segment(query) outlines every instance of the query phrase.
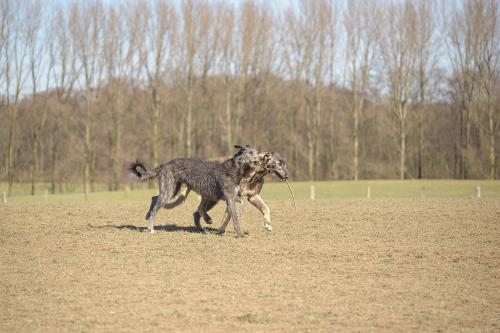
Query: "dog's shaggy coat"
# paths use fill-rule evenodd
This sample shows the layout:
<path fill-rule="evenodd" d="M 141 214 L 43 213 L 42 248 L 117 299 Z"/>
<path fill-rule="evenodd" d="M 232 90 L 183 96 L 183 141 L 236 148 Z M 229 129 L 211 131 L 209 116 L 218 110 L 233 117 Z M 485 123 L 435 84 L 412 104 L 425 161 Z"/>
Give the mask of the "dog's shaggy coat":
<path fill-rule="evenodd" d="M 131 164 L 129 169 L 133 178 L 139 181 L 144 181 L 157 177 L 159 182 L 159 195 L 152 197 L 150 208 L 146 216 L 150 231 L 154 233 L 154 218 L 160 207 L 171 208 L 177 206 L 179 190 L 183 184 L 200 195 L 202 199 L 198 212 L 204 217 L 206 202 L 215 203 L 222 199 L 226 201 L 228 212 L 233 221 L 234 227 L 238 237 L 243 237 L 239 223 L 235 202 L 239 194 L 239 182 L 260 159 L 259 154 L 254 149 L 237 146 L 240 150 L 233 157 L 222 163 L 214 161 L 205 161 L 195 158 L 178 158 L 148 171 L 144 164 L 138 161 Z M 204 231 L 198 219 L 195 223 L 200 231 Z"/>

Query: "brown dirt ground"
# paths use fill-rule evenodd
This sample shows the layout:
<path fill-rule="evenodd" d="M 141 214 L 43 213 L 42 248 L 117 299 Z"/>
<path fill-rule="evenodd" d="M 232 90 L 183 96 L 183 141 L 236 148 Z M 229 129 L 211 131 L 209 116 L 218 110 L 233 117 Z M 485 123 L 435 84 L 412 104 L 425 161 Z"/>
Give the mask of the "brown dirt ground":
<path fill-rule="evenodd" d="M 194 331 L 199 332 L 242 332 L 421 331 L 500 331 L 500 199 L 378 200 L 298 202 L 298 209 L 295 213 L 288 202 L 270 201 L 273 217 L 274 233 L 266 233 L 256 209 L 247 205 L 242 225 L 251 233 L 245 239 L 235 239 L 231 224 L 225 236 L 192 232 L 191 212 L 196 203 L 190 202 L 175 210 L 160 210 L 156 223 L 160 228 L 154 236 L 145 231 L 146 223 L 143 219 L 148 203 L 49 203 L 32 205 L 15 203 L 0 207 L 0 332 L 67 331 L 118 332 Z M 219 205 L 213 212 L 214 220 L 220 221 L 223 207 Z"/>

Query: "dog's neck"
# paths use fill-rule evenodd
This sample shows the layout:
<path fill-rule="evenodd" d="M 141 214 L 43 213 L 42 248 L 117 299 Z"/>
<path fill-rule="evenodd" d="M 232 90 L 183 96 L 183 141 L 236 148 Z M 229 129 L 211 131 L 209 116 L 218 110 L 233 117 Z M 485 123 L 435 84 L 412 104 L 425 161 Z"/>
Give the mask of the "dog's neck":
<path fill-rule="evenodd" d="M 234 158 L 232 158 L 227 160 L 223 163 L 222 164 L 228 174 L 238 183 L 242 180 L 242 178 L 246 176 L 252 169 L 249 164 L 245 163 L 244 163 Z"/>

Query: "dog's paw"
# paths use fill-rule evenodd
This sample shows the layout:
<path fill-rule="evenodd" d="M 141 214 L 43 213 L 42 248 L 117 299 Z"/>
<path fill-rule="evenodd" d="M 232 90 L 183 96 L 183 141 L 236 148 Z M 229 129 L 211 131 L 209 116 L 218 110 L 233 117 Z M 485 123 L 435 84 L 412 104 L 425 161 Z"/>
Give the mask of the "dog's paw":
<path fill-rule="evenodd" d="M 211 218 L 207 219 L 205 222 L 208 224 L 212 224 L 213 222 Z"/>
<path fill-rule="evenodd" d="M 266 230 L 268 230 L 270 233 L 272 231 L 272 227 L 271 224 L 265 224 L 264 226 Z"/>
<path fill-rule="evenodd" d="M 155 233 L 155 230 L 154 229 L 150 229 L 150 233 L 153 234 Z"/>
<path fill-rule="evenodd" d="M 217 234 L 219 235 L 223 235 L 225 233 L 225 229 L 221 228 L 219 230 L 218 228 Z"/>

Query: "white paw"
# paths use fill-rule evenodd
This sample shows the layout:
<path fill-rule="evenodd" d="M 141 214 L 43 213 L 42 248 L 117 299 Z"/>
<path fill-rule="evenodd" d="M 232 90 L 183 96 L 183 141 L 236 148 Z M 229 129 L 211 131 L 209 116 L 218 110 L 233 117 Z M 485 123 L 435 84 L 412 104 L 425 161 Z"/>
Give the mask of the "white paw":
<path fill-rule="evenodd" d="M 154 234 L 155 232 L 155 230 L 154 229 L 150 229 L 150 233 Z"/>
<path fill-rule="evenodd" d="M 267 230 L 271 232 L 272 231 L 272 227 L 271 224 L 266 224 L 264 225 Z"/>

